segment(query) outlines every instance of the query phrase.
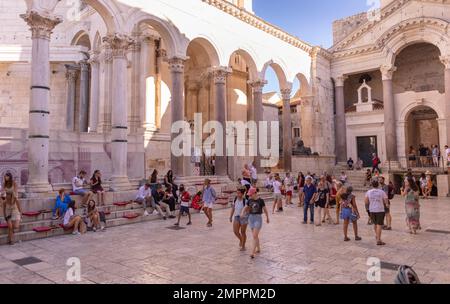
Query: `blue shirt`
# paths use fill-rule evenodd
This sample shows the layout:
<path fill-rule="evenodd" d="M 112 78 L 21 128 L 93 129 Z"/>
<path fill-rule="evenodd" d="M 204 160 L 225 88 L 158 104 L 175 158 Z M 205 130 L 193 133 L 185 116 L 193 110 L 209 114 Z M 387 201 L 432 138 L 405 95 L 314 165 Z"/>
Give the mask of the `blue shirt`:
<path fill-rule="evenodd" d="M 216 199 L 216 193 L 214 189 L 210 186 L 204 189 L 203 197 L 203 201 L 206 203 L 214 203 Z"/>
<path fill-rule="evenodd" d="M 309 204 L 314 195 L 317 191 L 316 187 L 312 184 L 309 186 L 305 184 L 304 189 L 303 187 L 303 192 L 305 195 L 305 203 L 308 204 Z"/>

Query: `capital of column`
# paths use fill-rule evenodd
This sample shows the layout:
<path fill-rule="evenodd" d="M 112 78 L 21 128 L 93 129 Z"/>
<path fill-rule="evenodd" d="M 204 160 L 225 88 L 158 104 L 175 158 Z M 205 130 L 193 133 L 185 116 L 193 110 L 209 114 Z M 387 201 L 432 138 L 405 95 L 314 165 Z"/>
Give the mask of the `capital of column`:
<path fill-rule="evenodd" d="M 100 53 L 97 51 L 91 51 L 89 52 L 90 56 L 89 60 L 87 61 L 91 66 L 95 64 L 98 64 L 100 60 Z"/>
<path fill-rule="evenodd" d="M 140 41 L 143 45 L 144 44 L 156 45 L 156 43 L 159 39 L 160 38 L 156 36 L 151 34 L 142 34 L 140 37 Z"/>
<path fill-rule="evenodd" d="M 338 87 L 343 87 L 346 79 L 349 77 L 345 75 L 342 75 L 335 78 L 335 86 Z"/>
<path fill-rule="evenodd" d="M 69 82 L 75 82 L 77 78 L 78 72 L 77 70 L 71 67 L 66 65 L 66 80 Z"/>
<path fill-rule="evenodd" d="M 167 57 L 167 51 L 164 49 L 159 48 L 158 50 L 157 48 L 156 54 L 158 58 L 163 58 Z"/>
<path fill-rule="evenodd" d="M 197 81 L 193 81 L 195 82 L 190 82 L 188 86 L 187 87 L 188 91 L 195 93 L 197 93 L 201 88 L 201 83 Z"/>
<path fill-rule="evenodd" d="M 254 81 L 248 81 L 248 83 L 252 88 L 254 93 L 262 93 L 264 87 L 268 82 L 266 80 L 260 79 L 258 79 Z"/>
<path fill-rule="evenodd" d="M 281 89 L 281 94 L 283 102 L 284 101 L 289 100 L 290 102 L 291 97 L 292 89 L 288 88 L 286 89 Z"/>
<path fill-rule="evenodd" d="M 380 68 L 380 70 L 382 74 L 382 80 L 392 80 L 394 72 L 398 69 L 395 66 L 391 65 L 382 65 Z"/>
<path fill-rule="evenodd" d="M 55 16 L 41 16 L 38 12 L 34 11 L 30 11 L 25 14 L 21 14 L 20 17 L 25 20 L 30 27 L 30 29 L 32 32 L 32 38 L 40 38 L 49 40 L 53 30 L 58 24 L 62 22 L 62 18 Z"/>
<path fill-rule="evenodd" d="M 125 57 L 130 48 L 135 42 L 135 40 L 130 37 L 131 36 L 115 33 L 117 34 L 110 35 L 103 38 L 103 42 L 107 44 L 108 45 L 112 52 L 112 56 L 115 57 Z"/>
<path fill-rule="evenodd" d="M 232 69 L 228 67 L 215 67 L 210 70 L 213 77 L 214 83 L 215 84 L 226 84 L 226 80 L 228 75 L 229 75 L 232 73 Z"/>
<path fill-rule="evenodd" d="M 444 64 L 445 68 L 446 69 L 450 69 L 450 56 L 441 56 L 439 57 L 442 63 Z"/>
<path fill-rule="evenodd" d="M 88 61 L 80 61 L 79 64 L 81 72 L 87 72 L 89 69 L 89 65 L 90 65 Z"/>
<path fill-rule="evenodd" d="M 173 57 L 168 59 L 169 66 L 169 70 L 173 73 L 184 73 L 185 67 L 185 63 L 187 59 L 186 57 Z"/>

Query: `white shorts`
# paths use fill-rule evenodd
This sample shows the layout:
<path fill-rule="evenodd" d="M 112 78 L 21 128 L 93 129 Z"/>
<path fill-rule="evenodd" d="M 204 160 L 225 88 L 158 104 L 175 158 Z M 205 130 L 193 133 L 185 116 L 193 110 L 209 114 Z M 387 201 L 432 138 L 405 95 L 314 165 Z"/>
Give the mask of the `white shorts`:
<path fill-rule="evenodd" d="M 208 203 L 204 202 L 203 207 L 204 208 L 213 209 L 213 207 L 214 203 L 212 202 Z"/>

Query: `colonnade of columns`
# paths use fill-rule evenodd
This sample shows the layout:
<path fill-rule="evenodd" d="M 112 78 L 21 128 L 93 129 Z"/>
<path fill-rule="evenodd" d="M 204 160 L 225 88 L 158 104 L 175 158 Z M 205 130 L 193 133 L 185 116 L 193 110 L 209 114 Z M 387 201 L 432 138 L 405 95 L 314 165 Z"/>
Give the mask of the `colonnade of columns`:
<path fill-rule="evenodd" d="M 66 65 L 67 93 L 67 121 L 66 126 L 69 131 L 75 131 L 77 123 L 80 132 L 111 132 L 112 189 L 116 191 L 129 188 L 130 184 L 127 175 L 128 137 L 129 131 L 136 132 L 140 129 L 155 130 L 159 127 L 161 116 L 161 64 L 166 55 L 159 47 L 160 42 L 156 36 L 131 36 L 120 34 L 114 34 L 104 37 L 101 50 L 91 51 L 89 60 L 81 62 L 77 65 Z M 49 45 L 51 33 L 55 26 L 62 21 L 56 17 L 42 16 L 34 11 L 22 16 L 29 25 L 33 34 L 32 63 L 32 82 L 30 104 L 29 143 L 29 183 L 27 187 L 29 192 L 46 192 L 51 190 L 48 180 L 48 170 L 50 130 L 49 125 L 50 80 Z M 175 57 L 167 59 L 171 76 L 171 123 L 185 120 L 185 105 L 184 70 L 186 58 Z M 215 67 L 210 70 L 214 86 L 214 105 L 215 111 L 213 119 L 225 125 L 227 118 L 227 78 L 232 72 L 229 67 Z M 291 90 L 282 90 L 284 111 L 283 122 L 285 131 L 284 138 L 285 163 L 290 169 L 292 149 L 290 103 Z M 263 119 L 262 92 L 265 81 L 257 80 L 250 83 L 253 90 L 253 119 L 258 123 Z M 226 156 L 216 155 L 216 175 L 228 175 L 228 166 Z M 184 158 L 171 155 L 171 167 L 176 175 L 183 175 Z M 128 62 L 127 55 L 130 51 L 132 60 L 131 93 L 131 112 L 128 116 Z M 74 118 L 77 92 L 77 80 L 79 80 L 79 91 L 78 118 Z M 149 94 L 154 95 L 156 104 L 152 110 L 148 109 Z M 192 95 L 199 94 L 199 90 L 191 90 Z M 255 161 L 260 168 L 260 157 Z M 225 154 L 225 136 L 223 146 Z M 173 139 L 177 134 L 171 134 Z"/>

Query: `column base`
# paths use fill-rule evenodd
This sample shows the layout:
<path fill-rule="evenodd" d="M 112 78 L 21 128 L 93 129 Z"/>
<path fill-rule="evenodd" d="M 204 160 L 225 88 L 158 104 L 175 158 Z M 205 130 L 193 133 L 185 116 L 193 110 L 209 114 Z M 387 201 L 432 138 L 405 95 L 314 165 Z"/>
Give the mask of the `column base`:
<path fill-rule="evenodd" d="M 48 183 L 30 183 L 25 186 L 26 193 L 31 194 L 36 194 L 53 192 L 53 190 L 52 186 Z"/>
<path fill-rule="evenodd" d="M 115 192 L 131 190 L 131 185 L 129 180 L 127 176 L 123 177 L 112 177 L 111 180 L 111 187 L 110 185 L 111 191 Z"/>

